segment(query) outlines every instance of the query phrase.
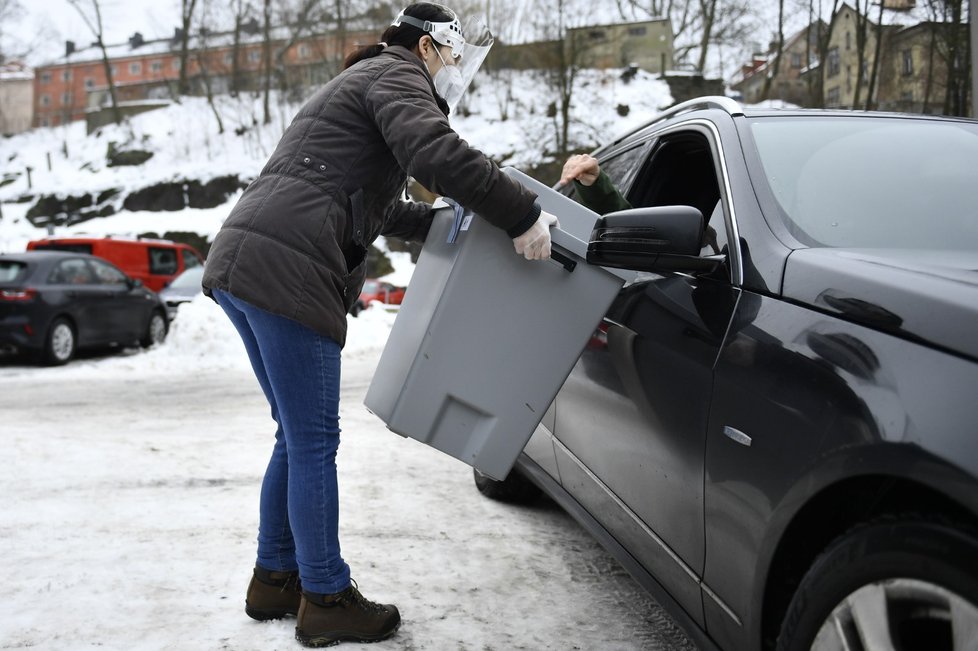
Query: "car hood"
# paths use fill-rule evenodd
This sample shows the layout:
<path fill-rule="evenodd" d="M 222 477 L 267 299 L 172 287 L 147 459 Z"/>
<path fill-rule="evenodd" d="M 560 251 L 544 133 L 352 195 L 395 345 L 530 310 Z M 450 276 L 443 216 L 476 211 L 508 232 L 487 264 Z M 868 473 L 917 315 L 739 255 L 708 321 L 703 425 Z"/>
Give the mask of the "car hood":
<path fill-rule="evenodd" d="M 196 295 L 202 292 L 201 288 L 191 287 L 177 288 L 167 287 L 160 291 L 159 294 L 160 298 L 165 301 L 170 300 L 175 300 L 190 301 L 194 299 Z"/>
<path fill-rule="evenodd" d="M 813 248 L 793 251 L 786 262 L 782 294 L 787 299 L 840 315 L 845 319 L 934 345 L 978 360 L 978 336 L 974 327 L 978 320 L 978 252 L 871 249 L 845 249 Z"/>

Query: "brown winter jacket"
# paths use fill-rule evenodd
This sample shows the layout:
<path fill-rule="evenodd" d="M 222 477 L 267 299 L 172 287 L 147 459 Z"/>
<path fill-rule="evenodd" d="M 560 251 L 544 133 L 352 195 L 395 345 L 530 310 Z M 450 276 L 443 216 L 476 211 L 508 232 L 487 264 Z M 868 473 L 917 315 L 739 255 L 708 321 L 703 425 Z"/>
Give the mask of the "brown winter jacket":
<path fill-rule="evenodd" d="M 355 64 L 327 83 L 300 109 L 258 178 L 247 188 L 218 233 L 209 253 L 202 283 L 206 293 L 218 288 L 269 312 L 290 318 L 344 345 L 347 331 L 346 313 L 358 298 L 365 276 L 365 252 L 379 234 L 422 240 L 431 224 L 431 205 L 399 200 L 409 174 L 434 193 L 453 198 L 514 237 L 526 231 L 540 214 L 535 195 L 499 171 L 497 166 L 455 134 L 439 106 L 430 76 L 418 56 L 401 46 L 391 46 L 378 55 Z"/>

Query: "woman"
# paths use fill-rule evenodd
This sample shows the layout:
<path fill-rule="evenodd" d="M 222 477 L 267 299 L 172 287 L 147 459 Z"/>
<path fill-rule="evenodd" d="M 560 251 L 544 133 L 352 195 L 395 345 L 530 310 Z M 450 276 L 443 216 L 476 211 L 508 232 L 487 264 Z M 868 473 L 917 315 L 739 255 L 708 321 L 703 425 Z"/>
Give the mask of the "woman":
<path fill-rule="evenodd" d="M 257 562 L 246 598 L 246 613 L 259 620 L 297 615 L 296 637 L 304 646 L 324 646 L 341 640 L 376 641 L 392 635 L 401 621 L 396 606 L 371 603 L 360 595 L 340 554 L 335 456 L 339 441 L 338 416 L 340 353 L 346 339 L 347 311 L 355 304 L 365 277 L 365 252 L 379 234 L 422 240 L 432 220 L 431 205 L 399 201 L 408 174 L 435 193 L 451 197 L 509 233 L 517 252 L 532 260 L 550 257 L 550 228 L 557 220 L 539 209 L 535 195 L 505 175 L 481 153 L 469 147 L 449 126 L 443 92 L 458 93 L 458 77 L 448 68 L 457 64 L 465 42 L 455 13 L 440 5 L 420 3 L 408 6 L 382 36 L 382 42 L 357 51 L 346 60 L 346 69 L 317 92 L 298 113 L 258 178 L 246 189 L 212 244 L 203 281 L 205 291 L 221 305 L 240 334 L 278 427 L 273 451 L 261 488 Z"/>

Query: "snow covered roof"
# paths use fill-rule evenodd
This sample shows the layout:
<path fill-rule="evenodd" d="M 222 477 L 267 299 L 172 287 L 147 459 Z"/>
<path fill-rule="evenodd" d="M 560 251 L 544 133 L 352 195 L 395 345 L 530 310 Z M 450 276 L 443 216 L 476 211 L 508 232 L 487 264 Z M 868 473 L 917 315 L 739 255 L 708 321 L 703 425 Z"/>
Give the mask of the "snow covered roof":
<path fill-rule="evenodd" d="M 5 81 L 33 81 L 34 77 L 34 73 L 32 69 L 20 62 L 10 62 L 0 66 L 0 80 Z"/>

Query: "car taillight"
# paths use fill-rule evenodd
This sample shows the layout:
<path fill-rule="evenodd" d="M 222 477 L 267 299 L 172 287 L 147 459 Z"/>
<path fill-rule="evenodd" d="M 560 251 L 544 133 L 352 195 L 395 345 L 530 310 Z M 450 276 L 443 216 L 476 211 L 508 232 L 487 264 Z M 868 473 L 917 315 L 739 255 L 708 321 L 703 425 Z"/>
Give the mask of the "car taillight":
<path fill-rule="evenodd" d="M 0 290 L 0 301 L 15 302 L 25 302 L 33 300 L 37 294 L 37 290 L 28 288 L 26 289 L 20 289 Z"/>

